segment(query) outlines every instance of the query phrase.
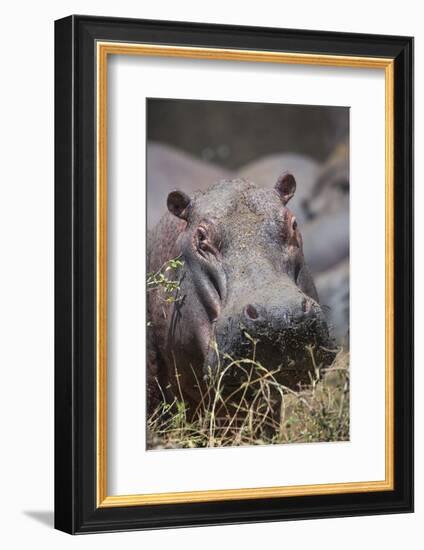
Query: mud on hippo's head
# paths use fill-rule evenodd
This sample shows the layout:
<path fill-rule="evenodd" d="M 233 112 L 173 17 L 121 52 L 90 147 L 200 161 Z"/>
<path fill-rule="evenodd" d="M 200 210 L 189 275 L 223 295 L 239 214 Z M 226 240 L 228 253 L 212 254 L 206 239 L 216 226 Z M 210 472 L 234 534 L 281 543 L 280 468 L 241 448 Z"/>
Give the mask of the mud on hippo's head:
<path fill-rule="evenodd" d="M 169 194 L 167 202 L 169 211 L 187 222 L 179 237 L 179 248 L 184 265 L 182 276 L 182 293 L 190 296 L 189 300 L 178 305 L 180 312 L 187 307 L 193 313 L 187 312 L 185 322 L 191 325 L 193 343 L 201 350 L 200 356 L 204 375 L 207 369 L 216 369 L 221 362 L 219 357 L 230 356 L 234 359 L 251 357 L 253 341 L 256 341 L 256 360 L 268 369 L 280 368 L 282 383 L 290 385 L 308 381 L 308 371 L 312 368 L 311 349 L 326 363 L 331 355 L 326 351 L 331 345 L 325 318 L 319 305 L 316 290 L 303 256 L 302 239 L 295 216 L 286 206 L 296 191 L 296 183 L 292 174 L 283 174 L 272 189 L 257 188 L 252 182 L 242 179 L 226 180 L 215 184 L 206 191 L 190 197 L 181 191 L 174 191 Z"/>

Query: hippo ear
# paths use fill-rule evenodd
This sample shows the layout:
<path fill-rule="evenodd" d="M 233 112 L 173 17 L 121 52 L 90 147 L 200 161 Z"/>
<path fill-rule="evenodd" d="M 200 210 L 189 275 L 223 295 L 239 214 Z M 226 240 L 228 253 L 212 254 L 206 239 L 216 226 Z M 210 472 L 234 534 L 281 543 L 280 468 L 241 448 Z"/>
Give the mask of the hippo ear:
<path fill-rule="evenodd" d="M 286 205 L 290 199 L 294 196 L 296 188 L 296 183 L 295 179 L 293 175 L 289 173 L 283 173 L 278 179 L 275 185 L 275 188 L 280 197 L 280 198 L 284 205 Z"/>
<path fill-rule="evenodd" d="M 187 220 L 188 216 L 188 208 L 191 202 L 190 196 L 181 191 L 176 190 L 169 193 L 167 200 L 167 206 L 169 211 L 176 216 L 182 219 Z"/>

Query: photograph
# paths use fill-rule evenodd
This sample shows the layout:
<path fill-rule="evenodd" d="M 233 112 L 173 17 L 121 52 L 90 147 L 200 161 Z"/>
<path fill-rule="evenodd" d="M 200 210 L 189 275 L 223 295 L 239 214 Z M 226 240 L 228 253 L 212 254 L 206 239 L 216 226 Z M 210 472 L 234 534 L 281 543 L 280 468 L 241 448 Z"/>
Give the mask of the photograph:
<path fill-rule="evenodd" d="M 349 107 L 157 98 L 146 99 L 146 217 L 147 223 L 146 264 L 147 321 L 146 334 L 146 406 L 147 410 L 146 445 L 147 450 L 350 441 L 349 336 Z"/>

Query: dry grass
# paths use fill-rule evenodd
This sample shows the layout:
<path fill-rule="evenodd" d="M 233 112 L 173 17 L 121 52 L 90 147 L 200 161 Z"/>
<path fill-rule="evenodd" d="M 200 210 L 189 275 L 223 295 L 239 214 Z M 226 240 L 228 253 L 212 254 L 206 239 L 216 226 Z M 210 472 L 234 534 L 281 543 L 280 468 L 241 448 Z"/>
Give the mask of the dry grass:
<path fill-rule="evenodd" d="M 313 351 L 309 349 L 312 368 L 309 384 L 294 391 L 278 383 L 278 371 L 269 371 L 256 360 L 254 352 L 251 359 L 233 360 L 227 356 L 214 375 L 211 371 L 205 381 L 203 389 L 199 388 L 201 395 L 200 403 L 194 410 L 190 410 L 179 387 L 173 399 L 167 401 L 165 397 L 147 421 L 148 438 L 147 449 L 194 448 L 292 443 L 343 441 L 349 440 L 349 358 L 347 352 L 339 351 L 332 365 L 324 369 L 315 363 Z M 242 375 L 239 385 L 229 390 L 226 384 L 228 372 L 239 368 Z"/>

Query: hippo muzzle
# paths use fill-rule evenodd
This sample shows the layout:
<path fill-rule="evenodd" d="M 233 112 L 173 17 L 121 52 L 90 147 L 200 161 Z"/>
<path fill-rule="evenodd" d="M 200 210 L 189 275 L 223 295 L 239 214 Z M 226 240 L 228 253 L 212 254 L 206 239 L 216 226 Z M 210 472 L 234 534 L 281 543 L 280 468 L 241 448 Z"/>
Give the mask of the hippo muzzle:
<path fill-rule="evenodd" d="M 215 336 L 204 365 L 205 372 L 222 368 L 231 360 L 235 367 L 228 370 L 228 385 L 239 382 L 239 378 L 245 374 L 246 368 L 238 369 L 237 360 L 249 358 L 275 374 L 278 382 L 289 387 L 297 387 L 299 383 L 304 384 L 310 383 L 310 374 L 317 365 L 330 363 L 334 357 L 333 345 L 323 312 L 317 302 L 299 290 L 294 284 L 280 282 L 266 287 L 254 296 L 248 292 L 244 300 L 240 296 L 224 309 L 215 326 Z"/>

